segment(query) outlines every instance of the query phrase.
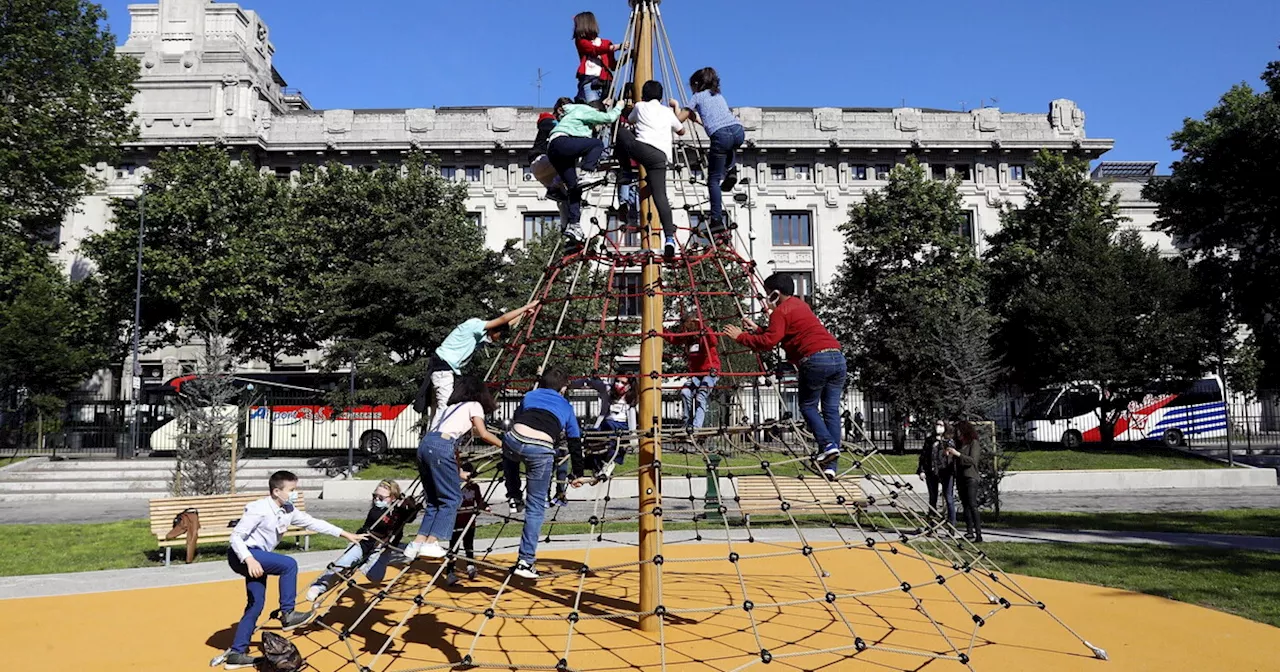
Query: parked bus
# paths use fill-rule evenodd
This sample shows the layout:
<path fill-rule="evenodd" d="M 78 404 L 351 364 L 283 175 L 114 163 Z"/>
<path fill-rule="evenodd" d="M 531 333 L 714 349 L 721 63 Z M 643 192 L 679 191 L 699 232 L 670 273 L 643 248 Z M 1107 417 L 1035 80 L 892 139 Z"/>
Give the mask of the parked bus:
<path fill-rule="evenodd" d="M 1149 384 L 1141 399 L 1130 401 L 1115 423 L 1113 438 L 1117 441 L 1159 441 L 1170 447 L 1177 447 L 1190 437 L 1206 439 L 1225 437 L 1227 432 L 1227 409 L 1222 381 L 1217 375 L 1193 381 L 1160 381 Z M 1096 443 L 1102 440 L 1098 404 L 1102 391 L 1097 384 L 1087 382 L 1046 388 L 1037 393 L 1028 403 L 1020 419 L 1027 442 L 1059 443 L 1068 448 L 1076 448 L 1085 443 Z"/>

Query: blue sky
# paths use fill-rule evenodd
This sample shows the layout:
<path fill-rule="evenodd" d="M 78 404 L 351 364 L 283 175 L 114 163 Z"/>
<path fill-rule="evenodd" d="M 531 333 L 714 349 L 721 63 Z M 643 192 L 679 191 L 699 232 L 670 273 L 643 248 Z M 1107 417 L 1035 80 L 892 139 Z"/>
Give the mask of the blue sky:
<path fill-rule="evenodd" d="M 1166 140 L 1186 116 L 1200 116 L 1235 82 L 1255 84 L 1267 61 L 1280 59 L 1280 3 L 1275 0 L 1076 0 L 1072 2 L 985 2 L 809 0 L 665 0 L 662 8 L 682 75 L 708 64 L 720 70 L 729 103 L 738 106 L 908 106 L 958 109 L 997 99 L 1002 110 L 1046 113 L 1052 98 L 1073 98 L 1085 112 L 1087 135 L 1117 140 L 1108 160 L 1159 160 L 1164 171 L 1176 156 Z M 466 105 L 534 105 L 537 101 L 536 72 L 545 71 L 542 104 L 573 91 L 576 58 L 570 38 L 573 13 L 589 9 L 599 16 L 604 38 L 621 39 L 628 13 L 626 0 L 244 0 L 241 6 L 258 11 L 270 27 L 276 50 L 276 68 L 318 108 L 385 108 Z M 121 41 L 128 35 L 127 0 L 104 0 L 111 27 Z"/>

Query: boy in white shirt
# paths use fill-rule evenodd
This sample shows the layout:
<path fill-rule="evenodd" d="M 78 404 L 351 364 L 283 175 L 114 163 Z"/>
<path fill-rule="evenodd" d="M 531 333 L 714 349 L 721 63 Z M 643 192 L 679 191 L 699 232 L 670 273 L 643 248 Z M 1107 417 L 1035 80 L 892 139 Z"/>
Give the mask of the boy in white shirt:
<path fill-rule="evenodd" d="M 246 579 L 247 605 L 236 630 L 232 646 L 224 661 L 226 670 L 253 667 L 255 658 L 248 654 L 249 645 L 265 602 L 267 575 L 278 575 L 280 600 L 279 617 L 286 631 L 308 624 L 314 613 L 295 611 L 298 566 L 293 558 L 273 552 L 283 535 L 291 525 L 345 539 L 356 544 L 368 536 L 349 533 L 333 525 L 294 508 L 297 497 L 298 476 L 288 471 L 276 471 L 269 479 L 269 496 L 246 505 L 244 513 L 232 532 L 228 559 L 231 569 Z"/>

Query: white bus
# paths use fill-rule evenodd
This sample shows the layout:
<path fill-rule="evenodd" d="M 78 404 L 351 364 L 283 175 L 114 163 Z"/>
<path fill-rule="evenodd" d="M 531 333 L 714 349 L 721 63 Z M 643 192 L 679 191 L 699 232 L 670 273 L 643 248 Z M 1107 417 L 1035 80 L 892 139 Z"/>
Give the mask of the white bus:
<path fill-rule="evenodd" d="M 349 439 L 354 439 L 356 448 L 367 454 L 380 455 L 390 450 L 411 451 L 417 447 L 419 438 L 419 414 L 409 405 L 357 406 L 349 412 L 321 405 L 250 406 L 244 424 L 245 445 L 250 450 L 291 451 L 340 451 L 348 449 Z M 183 432 L 183 419 L 177 418 L 163 425 L 151 435 L 150 448 L 154 451 L 175 451 Z M 237 430 L 233 425 L 238 408 L 226 405 L 223 411 L 229 422 L 229 440 L 234 441 Z"/>
<path fill-rule="evenodd" d="M 1191 381 L 1161 381 L 1150 383 L 1141 399 L 1131 401 L 1115 423 L 1113 438 L 1117 441 L 1159 441 L 1170 447 L 1182 445 L 1186 438 L 1221 438 L 1226 436 L 1228 423 L 1224 389 L 1220 378 L 1214 375 Z M 1046 388 L 1037 393 L 1028 403 L 1021 417 L 1022 428 L 1029 443 L 1059 443 L 1068 448 L 1076 448 L 1085 443 L 1096 443 L 1102 440 L 1098 403 L 1102 391 L 1097 384 L 1085 382 Z"/>

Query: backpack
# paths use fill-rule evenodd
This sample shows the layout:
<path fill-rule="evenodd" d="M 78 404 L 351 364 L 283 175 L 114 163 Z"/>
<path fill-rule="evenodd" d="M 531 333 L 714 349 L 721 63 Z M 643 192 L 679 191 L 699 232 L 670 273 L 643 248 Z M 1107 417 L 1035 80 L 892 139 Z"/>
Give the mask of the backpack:
<path fill-rule="evenodd" d="M 305 664 L 296 646 L 283 637 L 273 632 L 264 632 L 262 636 L 262 650 L 264 655 L 256 659 L 254 667 L 259 672 L 298 672 L 302 670 Z"/>

